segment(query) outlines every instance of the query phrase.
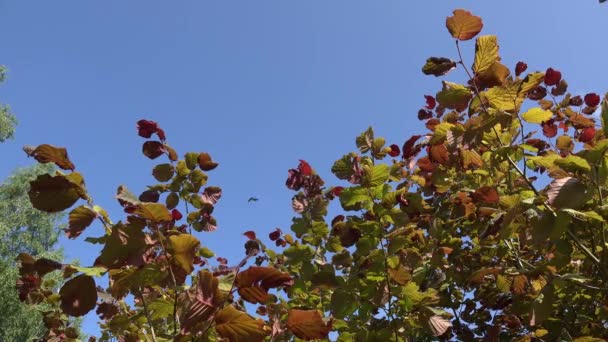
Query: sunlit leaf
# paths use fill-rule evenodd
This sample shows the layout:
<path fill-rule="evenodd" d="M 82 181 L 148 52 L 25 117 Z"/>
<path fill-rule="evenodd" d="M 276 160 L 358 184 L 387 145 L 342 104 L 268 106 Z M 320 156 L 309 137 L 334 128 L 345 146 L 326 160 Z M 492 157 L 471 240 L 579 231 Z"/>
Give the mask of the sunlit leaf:
<path fill-rule="evenodd" d="M 263 341 L 266 334 L 263 328 L 264 324 L 261 320 L 257 320 L 245 313 L 236 309 L 233 305 L 229 305 L 218 311 L 215 317 L 215 327 L 219 335 L 231 342 L 252 342 Z"/>
<path fill-rule="evenodd" d="M 453 11 L 453 16 L 446 18 L 446 26 L 452 37 L 456 38 L 460 40 L 468 40 L 472 38 L 478 34 L 483 27 L 483 23 L 481 18 L 472 14 L 471 12 L 462 9 L 458 9 Z"/>
<path fill-rule="evenodd" d="M 189 234 L 181 234 L 179 235 L 173 235 L 169 237 L 169 243 L 171 250 L 172 255 L 175 260 L 189 275 L 193 270 L 193 262 L 197 252 L 200 246 L 200 241 L 195 237 Z"/>
<path fill-rule="evenodd" d="M 78 183 L 78 176 L 73 176 L 71 179 L 66 176 L 60 175 L 52 176 L 47 174 L 39 175 L 35 181 L 30 182 L 30 189 L 28 193 L 31 202 L 34 208 L 48 212 L 56 212 L 64 210 L 70 207 L 80 198 L 87 199 L 84 193 L 83 182 Z"/>
<path fill-rule="evenodd" d="M 325 322 L 322 317 L 320 312 L 317 310 L 305 310 L 291 309 L 288 314 L 287 327 L 293 334 L 299 338 L 306 340 L 321 339 L 327 337 L 332 328 L 331 322 Z"/>
<path fill-rule="evenodd" d="M 83 205 L 76 208 L 72 210 L 69 214 L 69 220 L 68 229 L 66 229 L 66 234 L 68 238 L 73 239 L 79 236 L 93 221 L 97 217 L 97 213 L 89 207 Z"/>
<path fill-rule="evenodd" d="M 268 298 L 268 290 L 272 288 L 287 286 L 291 285 L 294 282 L 289 274 L 281 272 L 274 268 L 266 267 L 256 267 L 254 266 L 238 274 L 236 278 L 235 284 L 238 289 L 239 294 L 243 299 L 252 303 L 258 303 L 263 304 Z"/>
<path fill-rule="evenodd" d="M 539 124 L 545 121 L 547 121 L 553 117 L 553 113 L 550 111 L 535 107 L 530 109 L 524 113 L 522 115 L 522 119 L 527 122 L 530 123 L 535 123 Z"/>
<path fill-rule="evenodd" d="M 24 151 L 28 154 L 28 156 L 32 157 L 41 163 L 47 163 L 51 162 L 55 164 L 62 169 L 67 170 L 74 170 L 75 167 L 73 163 L 69 160 L 67 150 L 64 148 L 51 145 L 47 144 L 42 144 L 35 148 L 29 147 L 28 146 L 24 147 Z"/>

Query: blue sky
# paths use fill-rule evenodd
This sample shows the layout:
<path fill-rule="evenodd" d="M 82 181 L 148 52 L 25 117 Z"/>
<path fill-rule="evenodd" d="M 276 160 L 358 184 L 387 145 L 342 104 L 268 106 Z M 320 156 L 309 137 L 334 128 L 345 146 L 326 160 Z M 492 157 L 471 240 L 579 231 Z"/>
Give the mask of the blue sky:
<path fill-rule="evenodd" d="M 512 68 L 519 59 L 527 62 L 530 70 L 545 70 L 548 66 L 561 70 L 572 91 L 583 93 L 593 91 L 602 94 L 608 90 L 605 35 L 608 30 L 608 5 L 599 5 L 596 0 L 560 1 L 439 1 L 435 2 L 334 0 L 182 1 L 135 0 L 77 1 L 32 1 L 0 0 L 1 63 L 9 68 L 8 81 L 0 87 L 0 101 L 11 105 L 20 122 L 15 140 L 0 145 L 0 178 L 6 177 L 15 167 L 31 165 L 20 147 L 45 143 L 68 147 L 72 161 L 85 176 L 89 190 L 97 203 L 112 212 L 114 221 L 122 218 L 114 197 L 117 185 L 124 184 L 137 194 L 154 182 L 150 170 L 156 163 L 140 155 L 142 139 L 136 135 L 135 122 L 141 118 L 156 120 L 166 130 L 169 143 L 182 154 L 189 151 L 208 151 L 221 166 L 210 173 L 209 185 L 220 185 L 225 193 L 215 212 L 220 230 L 199 236 L 203 243 L 236 264 L 242 255 L 243 232 L 252 229 L 263 237 L 277 226 L 289 231 L 291 193 L 284 186 L 288 168 L 297 166 L 298 159 L 305 159 L 332 185 L 338 181 L 328 172 L 334 160 L 355 148 L 353 139 L 370 125 L 390 143 L 402 144 L 409 136 L 424 129 L 415 116 L 424 102 L 423 94 L 436 94 L 442 80 L 423 75 L 420 70 L 428 56 L 457 57 L 453 42 L 443 24 L 454 8 L 467 8 L 484 19 L 484 34 L 498 34 L 503 62 Z M 60 241 L 69 259 L 77 257 L 86 265 L 95 260 L 95 248 L 79 239 L 74 241 Z M 95 317 L 85 319 L 85 332 L 96 332 Z M 474 46 L 473 41 L 463 44 L 469 66 Z M 83 236 L 103 235 L 101 227 L 91 227 Z M 458 70 L 447 78 L 462 82 L 464 74 Z M 259 202 L 247 204 L 250 195 L 260 198 Z"/>

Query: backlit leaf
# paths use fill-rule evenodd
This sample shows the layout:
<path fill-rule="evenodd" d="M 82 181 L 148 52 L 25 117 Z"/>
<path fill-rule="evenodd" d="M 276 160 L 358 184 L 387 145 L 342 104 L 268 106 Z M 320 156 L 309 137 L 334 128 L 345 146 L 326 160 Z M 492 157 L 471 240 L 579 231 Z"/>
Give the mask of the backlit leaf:
<path fill-rule="evenodd" d="M 173 177 L 174 171 L 173 166 L 170 164 L 160 164 L 156 166 L 155 166 L 152 172 L 154 178 L 160 182 L 165 182 L 169 181 Z"/>
<path fill-rule="evenodd" d="M 266 334 L 263 328 L 264 324 L 261 320 L 257 320 L 245 313 L 236 309 L 233 305 L 228 305 L 216 313 L 215 318 L 215 327 L 219 335 L 231 342 L 259 342 L 263 341 Z"/>
<path fill-rule="evenodd" d="M 170 212 L 165 205 L 158 203 L 140 203 L 136 208 L 133 214 L 140 216 L 142 218 L 155 222 L 164 222 L 172 220 L 172 216 Z"/>
<path fill-rule="evenodd" d="M 179 235 L 171 235 L 169 238 L 169 244 L 173 258 L 189 275 L 193 270 L 193 262 L 197 252 L 200 246 L 200 241 L 195 237 L 189 234 L 181 234 Z"/>
<path fill-rule="evenodd" d="M 481 31 L 483 27 L 483 23 L 481 18 L 472 14 L 471 12 L 462 9 L 458 9 L 453 11 L 453 16 L 446 18 L 446 26 L 451 35 L 455 38 L 461 40 L 468 40 L 474 37 Z"/>
<path fill-rule="evenodd" d="M 69 214 L 69 220 L 68 229 L 66 229 L 66 234 L 68 238 L 73 239 L 79 236 L 93 221 L 97 217 L 97 213 L 90 208 L 84 205 L 76 208 L 72 210 Z"/>
<path fill-rule="evenodd" d="M 30 189 L 28 193 L 31 202 L 34 208 L 48 212 L 58 212 L 66 209 L 70 207 L 80 198 L 87 199 L 83 195 L 84 190 L 81 185 L 72 181 L 67 176 L 59 175 L 53 176 L 44 174 L 37 177 L 34 181 L 30 182 Z"/>
<path fill-rule="evenodd" d="M 239 294 L 243 299 L 255 304 L 256 303 L 263 304 L 268 298 L 268 290 L 272 288 L 287 286 L 294 284 L 290 274 L 281 272 L 274 268 L 266 267 L 258 267 L 254 266 L 238 274 L 236 278 L 235 285 L 238 289 Z"/>
<path fill-rule="evenodd" d="M 423 73 L 426 75 L 442 76 L 446 74 L 452 70 L 456 68 L 456 63 L 450 59 L 441 57 L 431 57 L 427 59 L 425 64 L 422 69 Z"/>
<path fill-rule="evenodd" d="M 454 109 L 460 111 L 464 110 L 473 96 L 471 90 L 462 85 L 450 82 L 443 81 L 443 87 L 441 91 L 436 94 L 436 98 L 438 103 L 444 107 L 450 109 Z"/>
<path fill-rule="evenodd" d="M 446 333 L 449 328 L 452 327 L 452 323 L 448 320 L 439 315 L 435 315 L 431 317 L 430 316 L 428 323 L 433 333 L 433 336 L 440 336 Z"/>
<path fill-rule="evenodd" d="M 296 336 L 301 339 L 307 340 L 322 339 L 327 337 L 332 328 L 331 322 L 326 323 L 323 319 L 320 312 L 317 310 L 306 310 L 290 309 L 288 315 L 287 328 Z"/>
<path fill-rule="evenodd" d="M 553 113 L 550 111 L 541 109 L 541 108 L 536 107 L 530 109 L 524 113 L 522 115 L 522 119 L 527 122 L 530 123 L 535 123 L 539 124 L 543 122 L 547 121 L 553 117 Z"/>
<path fill-rule="evenodd" d="M 494 63 L 500 61 L 500 58 L 498 54 L 498 48 L 497 37 L 494 35 L 485 35 L 477 38 L 476 42 L 475 51 L 475 55 L 473 67 L 473 71 L 476 73 L 480 73 L 485 71 L 489 69 Z"/>

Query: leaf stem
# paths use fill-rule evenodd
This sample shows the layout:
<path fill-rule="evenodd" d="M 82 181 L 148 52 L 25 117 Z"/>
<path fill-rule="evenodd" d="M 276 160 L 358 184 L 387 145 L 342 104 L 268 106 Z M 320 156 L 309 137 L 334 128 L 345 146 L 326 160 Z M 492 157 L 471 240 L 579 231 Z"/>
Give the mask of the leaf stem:
<path fill-rule="evenodd" d="M 147 304 L 141 290 L 138 289 L 137 292 L 142 302 L 144 310 L 147 320 L 152 336 L 152 341 L 157 342 L 157 340 L 154 328 L 152 324 L 152 320 L 149 312 Z"/>

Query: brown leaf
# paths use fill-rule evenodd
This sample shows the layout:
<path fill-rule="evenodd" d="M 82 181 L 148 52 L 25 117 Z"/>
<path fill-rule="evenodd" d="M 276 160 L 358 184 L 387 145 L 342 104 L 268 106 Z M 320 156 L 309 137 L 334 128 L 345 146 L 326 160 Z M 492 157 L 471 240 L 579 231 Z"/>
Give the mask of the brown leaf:
<path fill-rule="evenodd" d="M 145 156 L 151 159 L 155 159 L 161 155 L 165 152 L 165 149 L 162 143 L 157 141 L 146 141 L 142 146 L 142 151 Z"/>
<path fill-rule="evenodd" d="M 499 197 L 498 193 L 495 188 L 488 186 L 483 186 L 475 191 L 471 196 L 472 196 L 474 200 L 481 202 L 492 203 L 498 203 L 499 201 Z"/>
<path fill-rule="evenodd" d="M 451 326 L 452 328 L 452 323 L 448 320 L 438 315 L 433 315 L 435 316 L 430 317 L 428 322 L 431 329 L 433 333 L 433 336 L 440 336 L 446 333 Z"/>
<path fill-rule="evenodd" d="M 455 38 L 462 40 L 468 40 L 474 37 L 481 31 L 483 27 L 483 23 L 481 18 L 472 14 L 471 12 L 461 9 L 457 9 L 453 11 L 453 16 L 446 18 L 446 26 L 451 35 Z"/>
<path fill-rule="evenodd" d="M 97 291 L 94 279 L 86 275 L 82 274 L 72 279 L 71 279 L 64 284 L 59 293 L 61 300 L 61 309 L 68 315 L 78 317 L 86 314 L 96 306 L 97 296 Z"/>
<path fill-rule="evenodd" d="M 83 205 L 76 208 L 72 210 L 69 214 L 69 223 L 68 227 L 65 231 L 68 238 L 73 239 L 79 236 L 93 221 L 97 217 L 97 213 L 88 207 Z"/>
<path fill-rule="evenodd" d="M 218 163 L 213 162 L 210 155 L 204 152 L 199 154 L 198 161 L 200 168 L 204 171 L 209 171 L 215 169 L 218 165 Z"/>
<path fill-rule="evenodd" d="M 258 303 L 263 304 L 268 298 L 268 289 L 285 286 L 290 286 L 294 283 L 291 277 L 288 273 L 281 272 L 274 268 L 266 267 L 254 266 L 238 274 L 235 280 L 235 285 L 238 289 L 239 295 L 245 300 L 252 303 Z"/>
<path fill-rule="evenodd" d="M 38 162 L 43 163 L 47 163 L 51 162 L 55 164 L 62 169 L 67 170 L 74 170 L 75 168 L 74 164 L 69 160 L 67 150 L 61 147 L 56 147 L 52 145 L 47 144 L 43 144 L 33 149 L 28 146 L 24 147 L 24 150 L 30 157 L 34 157 Z"/>
<path fill-rule="evenodd" d="M 322 339 L 327 337 L 332 328 L 332 324 L 331 321 L 327 323 L 322 318 L 321 313 L 317 310 L 306 310 L 290 309 L 288 315 L 287 328 L 297 337 L 305 340 Z"/>

